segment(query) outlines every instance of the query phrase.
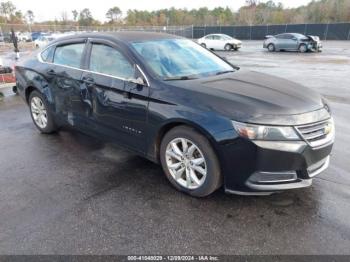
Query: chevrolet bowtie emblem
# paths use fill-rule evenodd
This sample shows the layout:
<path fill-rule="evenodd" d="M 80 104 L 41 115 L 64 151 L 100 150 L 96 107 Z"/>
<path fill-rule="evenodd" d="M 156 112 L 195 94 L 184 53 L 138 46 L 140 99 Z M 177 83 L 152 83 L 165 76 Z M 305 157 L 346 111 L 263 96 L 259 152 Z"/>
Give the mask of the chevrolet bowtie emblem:
<path fill-rule="evenodd" d="M 327 123 L 327 124 L 324 129 L 325 134 L 327 135 L 331 132 L 332 128 L 331 124 Z"/>

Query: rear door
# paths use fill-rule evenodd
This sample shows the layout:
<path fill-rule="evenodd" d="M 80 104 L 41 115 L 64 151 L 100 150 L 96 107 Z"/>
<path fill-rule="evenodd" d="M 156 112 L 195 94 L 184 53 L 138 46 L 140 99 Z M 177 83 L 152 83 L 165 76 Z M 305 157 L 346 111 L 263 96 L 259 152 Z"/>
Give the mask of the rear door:
<path fill-rule="evenodd" d="M 214 48 L 214 37 L 213 35 L 209 35 L 205 37 L 205 43 L 207 48 L 209 49 Z"/>
<path fill-rule="evenodd" d="M 145 150 L 146 141 L 145 137 L 146 133 L 146 122 L 149 92 L 149 87 L 132 83 L 128 79 L 135 79 L 136 75 L 135 64 L 133 60 L 123 48 L 112 42 L 106 40 L 96 39 L 90 39 L 88 45 L 88 54 L 82 78 L 82 84 L 83 100 L 88 104 L 90 103 L 90 112 L 88 119 L 98 135 L 107 140 L 121 144 L 132 149 L 143 153 Z"/>
<path fill-rule="evenodd" d="M 47 67 L 46 76 L 50 80 L 53 97 L 55 101 L 55 113 L 64 121 L 74 126 L 78 126 L 79 122 L 82 118 L 79 114 L 83 111 L 84 106 L 80 98 L 80 82 L 82 74 L 82 70 L 81 70 L 83 58 L 83 54 L 85 51 L 85 38 L 73 41 L 63 42 L 56 46 L 54 51 L 52 63 L 49 63 Z"/>
<path fill-rule="evenodd" d="M 275 47 L 278 49 L 286 49 L 287 47 L 285 40 L 285 34 L 278 34 L 280 35 L 276 35 L 275 38 L 276 38 Z"/>
<path fill-rule="evenodd" d="M 218 50 L 222 50 L 223 48 L 223 46 L 221 36 L 217 35 L 213 35 L 213 42 L 212 46 L 214 46 L 211 48 Z"/>

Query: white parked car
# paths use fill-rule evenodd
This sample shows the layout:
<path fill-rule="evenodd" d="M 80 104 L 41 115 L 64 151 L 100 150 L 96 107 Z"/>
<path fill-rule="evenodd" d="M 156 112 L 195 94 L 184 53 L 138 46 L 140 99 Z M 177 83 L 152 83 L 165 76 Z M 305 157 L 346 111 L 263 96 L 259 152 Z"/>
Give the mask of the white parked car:
<path fill-rule="evenodd" d="M 18 32 L 16 34 L 19 42 L 20 41 L 27 42 L 31 41 L 31 34 L 28 32 Z"/>
<path fill-rule="evenodd" d="M 49 35 L 43 35 L 39 37 L 34 41 L 35 47 L 40 48 L 44 47 L 45 46 L 50 42 L 56 39 L 56 37 Z"/>
<path fill-rule="evenodd" d="M 224 34 L 210 34 L 198 39 L 198 43 L 202 46 L 209 49 L 216 50 L 227 50 L 225 51 L 233 50 L 237 50 L 242 47 L 242 42 L 239 40 Z"/>

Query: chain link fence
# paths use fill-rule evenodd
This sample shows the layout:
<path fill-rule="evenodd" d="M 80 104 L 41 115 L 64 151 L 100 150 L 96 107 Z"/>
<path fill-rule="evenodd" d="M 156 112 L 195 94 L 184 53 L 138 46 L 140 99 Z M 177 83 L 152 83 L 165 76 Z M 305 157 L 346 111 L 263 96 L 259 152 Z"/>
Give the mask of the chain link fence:
<path fill-rule="evenodd" d="M 188 38 L 192 38 L 196 39 L 212 33 L 221 33 L 241 39 L 246 40 L 258 40 L 262 39 L 267 35 L 273 35 L 288 32 L 293 32 L 308 35 L 316 35 L 325 40 L 350 40 L 350 23 L 330 23 L 326 24 L 295 24 L 273 25 L 236 26 L 85 26 L 63 25 L 45 25 L 35 24 L 31 25 L 15 24 L 0 24 L 0 50 L 2 45 L 12 42 L 11 35 L 11 28 L 15 31 L 20 42 L 32 42 L 38 35 L 47 33 L 48 34 L 78 33 L 89 32 L 106 32 L 129 31 L 147 31 L 174 34 Z"/>
<path fill-rule="evenodd" d="M 315 35 L 319 36 L 323 40 L 350 40 L 350 23 L 328 23 L 326 24 L 294 24 L 272 25 L 265 25 L 243 26 L 197 26 L 193 27 L 193 38 L 199 38 L 204 36 L 208 34 L 218 33 L 222 33 L 234 37 L 245 40 L 259 40 L 263 39 L 267 35 L 274 35 L 282 33 L 289 33 L 287 32 L 300 33 L 306 35 Z"/>
<path fill-rule="evenodd" d="M 52 34 L 59 33 L 73 33 L 96 32 L 106 32 L 129 31 L 145 31 L 158 32 L 178 35 L 183 37 L 192 38 L 193 26 L 85 26 L 63 25 L 47 25 L 35 24 L 31 25 L 17 24 L 0 24 L 0 41 L 4 42 L 8 41 L 11 34 L 12 28 L 16 33 L 18 35 L 25 35 L 27 34 L 31 36 L 36 33 Z"/>

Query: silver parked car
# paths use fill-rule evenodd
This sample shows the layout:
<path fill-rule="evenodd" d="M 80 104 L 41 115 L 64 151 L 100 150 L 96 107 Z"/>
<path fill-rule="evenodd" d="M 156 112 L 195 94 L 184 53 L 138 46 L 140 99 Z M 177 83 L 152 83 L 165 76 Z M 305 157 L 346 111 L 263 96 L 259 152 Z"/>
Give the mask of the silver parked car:
<path fill-rule="evenodd" d="M 263 47 L 266 48 L 271 52 L 276 51 L 299 51 L 303 53 L 309 51 L 317 52 L 321 52 L 322 48 L 322 44 L 318 36 L 309 36 L 311 35 L 306 36 L 298 33 L 284 33 L 273 36 L 269 35 L 265 37 L 266 39 L 264 40 Z"/>

